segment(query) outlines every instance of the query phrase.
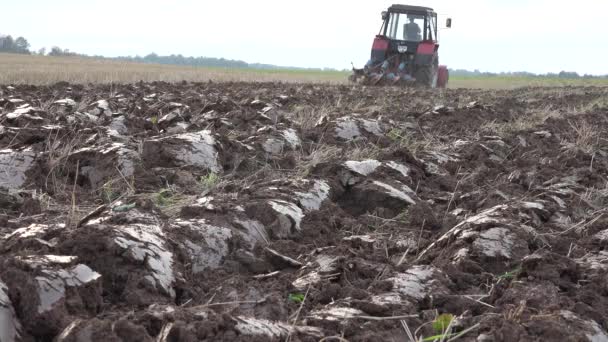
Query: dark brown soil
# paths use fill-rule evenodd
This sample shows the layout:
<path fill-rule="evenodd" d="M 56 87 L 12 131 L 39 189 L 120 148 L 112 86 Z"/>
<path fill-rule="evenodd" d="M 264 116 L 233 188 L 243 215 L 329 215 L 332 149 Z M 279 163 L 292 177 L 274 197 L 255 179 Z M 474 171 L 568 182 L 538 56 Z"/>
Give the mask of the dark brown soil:
<path fill-rule="evenodd" d="M 229 83 L 146 83 L 106 86 L 61 84 L 48 87 L 0 86 L 0 329 L 0 341 L 409 341 L 408 328 L 417 340 L 442 333 L 431 326 L 440 313 L 456 316 L 449 330 L 460 341 L 608 341 L 608 90 L 604 88 L 524 88 L 510 91 L 397 89 L 348 86 Z"/>

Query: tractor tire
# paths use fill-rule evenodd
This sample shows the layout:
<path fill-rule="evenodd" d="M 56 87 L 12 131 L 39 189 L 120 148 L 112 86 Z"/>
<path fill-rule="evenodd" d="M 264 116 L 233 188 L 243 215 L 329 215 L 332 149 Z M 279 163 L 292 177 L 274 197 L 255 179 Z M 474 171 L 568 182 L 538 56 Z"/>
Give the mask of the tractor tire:
<path fill-rule="evenodd" d="M 437 83 L 437 87 L 440 88 L 446 88 L 449 80 L 449 72 L 447 66 L 443 65 L 440 65 L 438 70 Z"/>
<path fill-rule="evenodd" d="M 414 76 L 417 82 L 422 86 L 430 88 L 437 88 L 437 68 L 432 64 L 430 65 L 423 65 L 419 67 L 416 71 Z"/>

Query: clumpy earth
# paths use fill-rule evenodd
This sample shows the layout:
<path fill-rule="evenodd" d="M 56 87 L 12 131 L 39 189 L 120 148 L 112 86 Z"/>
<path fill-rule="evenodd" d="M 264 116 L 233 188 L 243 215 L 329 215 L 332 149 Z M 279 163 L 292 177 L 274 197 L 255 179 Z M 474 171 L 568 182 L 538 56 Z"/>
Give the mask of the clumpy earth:
<path fill-rule="evenodd" d="M 127 85 L 0 86 L 0 341 L 393 341 L 608 341 L 608 88 L 528 88 L 500 91 L 450 89 L 442 91 L 351 86 L 233 83 L 142 83 Z"/>

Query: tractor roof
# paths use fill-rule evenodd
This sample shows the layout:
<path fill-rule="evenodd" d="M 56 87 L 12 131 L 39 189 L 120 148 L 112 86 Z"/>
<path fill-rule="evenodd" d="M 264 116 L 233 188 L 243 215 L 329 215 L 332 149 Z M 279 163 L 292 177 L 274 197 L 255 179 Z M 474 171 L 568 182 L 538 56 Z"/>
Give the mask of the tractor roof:
<path fill-rule="evenodd" d="M 393 4 L 388 10 L 389 12 L 404 13 L 421 13 L 434 12 L 433 8 L 418 6 L 414 6 L 397 4 Z"/>

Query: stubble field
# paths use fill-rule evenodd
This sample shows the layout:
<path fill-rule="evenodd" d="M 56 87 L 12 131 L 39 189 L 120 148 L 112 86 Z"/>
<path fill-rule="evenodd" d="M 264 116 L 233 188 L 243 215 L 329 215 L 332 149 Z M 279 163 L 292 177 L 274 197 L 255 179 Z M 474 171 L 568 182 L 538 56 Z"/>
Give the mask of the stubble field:
<path fill-rule="evenodd" d="M 59 82 L 107 84 L 119 84 L 156 81 L 173 82 L 189 81 L 196 82 L 214 81 L 219 82 L 269 82 L 302 83 L 347 84 L 349 72 L 335 71 L 319 71 L 288 69 L 265 70 L 238 68 L 240 69 L 182 66 L 124 62 L 92 58 L 69 57 L 33 56 L 0 53 L 0 84 L 50 85 Z M 546 86 L 552 87 L 561 86 L 608 86 L 608 79 L 569 79 L 495 76 L 496 77 L 457 77 L 451 76 L 449 88 L 490 89 L 512 89 L 529 86 L 535 87 Z"/>

